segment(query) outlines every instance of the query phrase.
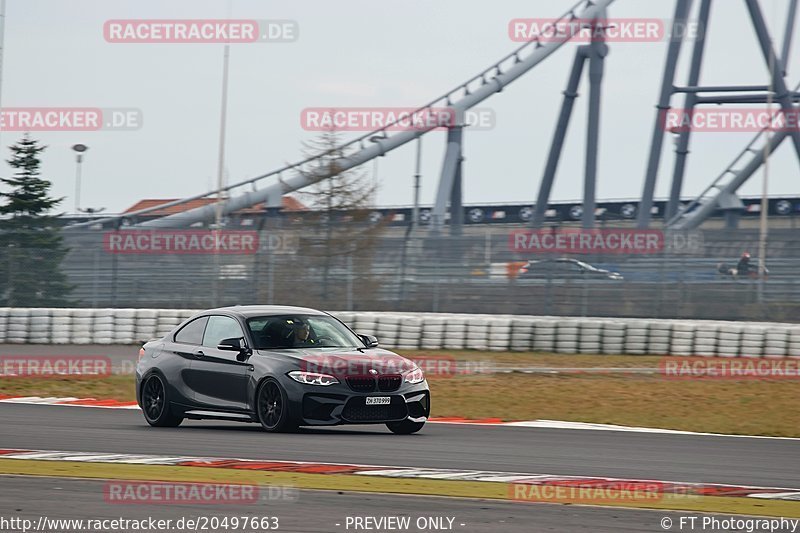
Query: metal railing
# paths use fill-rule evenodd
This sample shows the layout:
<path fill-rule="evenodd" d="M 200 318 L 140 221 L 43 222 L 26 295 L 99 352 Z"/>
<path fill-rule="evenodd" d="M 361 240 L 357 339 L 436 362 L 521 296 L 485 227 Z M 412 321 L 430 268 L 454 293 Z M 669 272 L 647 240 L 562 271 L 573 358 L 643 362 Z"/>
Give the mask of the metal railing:
<path fill-rule="evenodd" d="M 524 277 L 517 274 L 527 260 L 546 257 L 512 251 L 507 233 L 477 233 L 458 238 L 417 236 L 408 240 L 390 234 L 354 237 L 346 245 L 328 246 L 324 237 L 305 226 L 253 232 L 259 245 L 242 253 L 166 253 L 154 249 L 143 253 L 111 253 L 104 231 L 69 232 L 64 244 L 71 249 L 60 267 L 73 287 L 68 302 L 54 305 L 96 308 L 115 307 L 206 308 L 220 305 L 262 303 L 277 303 L 346 310 L 454 312 L 513 314 L 798 321 L 800 317 L 800 235 L 791 230 L 774 231 L 770 236 L 767 264 L 769 275 L 759 295 L 759 281 L 745 276 L 735 277 L 719 272 L 721 262 L 733 268 L 742 251 L 755 249 L 757 231 L 710 231 L 697 234 L 691 249 L 669 249 L 653 255 L 594 255 L 572 256 L 596 267 L 621 274 L 621 280 L 573 272 Z M 4 289 L 14 284 L 14 254 L 3 254 L 0 260 L 0 306 L 7 306 Z"/>

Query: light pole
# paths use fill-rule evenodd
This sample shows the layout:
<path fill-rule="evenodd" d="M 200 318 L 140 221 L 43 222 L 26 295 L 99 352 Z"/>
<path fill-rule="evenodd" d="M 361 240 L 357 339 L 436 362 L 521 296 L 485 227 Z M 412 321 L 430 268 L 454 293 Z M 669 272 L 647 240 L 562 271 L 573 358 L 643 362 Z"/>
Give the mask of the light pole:
<path fill-rule="evenodd" d="M 379 159 L 376 157 L 373 161 L 372 182 L 371 189 L 372 187 L 370 202 L 373 208 L 377 207 L 377 203 L 378 179 L 378 163 Z M 376 135 L 369 138 L 369 141 L 375 143 L 379 143 L 384 140 L 386 140 L 385 132 L 383 136 Z"/>
<path fill-rule="evenodd" d="M 81 178 L 81 173 L 83 157 L 83 153 L 88 150 L 88 146 L 81 144 L 76 144 L 72 146 L 72 150 L 76 152 L 76 168 L 75 191 L 75 213 L 79 213 L 80 204 Z"/>
<path fill-rule="evenodd" d="M 768 195 L 768 191 L 770 168 L 769 158 L 771 154 L 770 149 L 771 130 L 768 127 L 765 133 L 766 142 L 763 149 L 764 153 L 763 174 L 760 209 L 758 252 L 759 261 L 758 265 L 757 292 L 757 300 L 759 304 L 763 304 L 764 298 L 764 280 L 767 271 L 766 266 L 767 242 L 769 229 L 768 224 L 768 212 L 769 208 Z M 777 59 L 770 45 L 770 56 L 769 60 L 770 80 L 767 102 L 767 110 L 771 114 L 774 101 L 774 84 L 776 64 Z"/>
<path fill-rule="evenodd" d="M 421 135 L 417 140 L 417 145 L 415 165 L 414 183 L 413 188 L 413 205 L 411 226 L 412 230 L 416 230 L 419 223 L 419 212 L 420 190 L 421 168 L 422 138 Z"/>

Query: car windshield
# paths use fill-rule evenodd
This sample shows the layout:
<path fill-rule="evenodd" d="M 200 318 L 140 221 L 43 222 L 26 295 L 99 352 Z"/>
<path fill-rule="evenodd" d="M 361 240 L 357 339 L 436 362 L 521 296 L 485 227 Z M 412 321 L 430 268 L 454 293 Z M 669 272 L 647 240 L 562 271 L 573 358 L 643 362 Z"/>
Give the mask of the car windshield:
<path fill-rule="evenodd" d="M 353 333 L 337 320 L 327 315 L 273 315 L 251 318 L 246 321 L 257 349 L 273 349 L 322 348 L 348 348 L 363 347 L 361 340 Z"/>

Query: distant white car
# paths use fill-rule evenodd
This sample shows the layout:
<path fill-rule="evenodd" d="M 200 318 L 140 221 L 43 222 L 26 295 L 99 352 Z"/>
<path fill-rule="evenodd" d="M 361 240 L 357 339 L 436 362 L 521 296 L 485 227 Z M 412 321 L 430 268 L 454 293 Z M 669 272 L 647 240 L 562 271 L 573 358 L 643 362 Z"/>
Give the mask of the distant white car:
<path fill-rule="evenodd" d="M 569 279 L 622 280 L 624 279 L 620 273 L 598 268 L 584 262 L 575 259 L 565 258 L 560 258 L 556 259 L 531 260 L 525 265 L 520 268 L 518 275 L 519 279 L 548 279 L 565 280 Z"/>

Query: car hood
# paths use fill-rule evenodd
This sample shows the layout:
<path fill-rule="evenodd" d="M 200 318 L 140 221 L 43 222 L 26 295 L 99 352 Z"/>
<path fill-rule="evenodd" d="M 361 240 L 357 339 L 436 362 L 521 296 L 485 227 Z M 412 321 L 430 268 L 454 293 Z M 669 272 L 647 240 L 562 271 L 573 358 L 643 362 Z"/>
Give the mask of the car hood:
<path fill-rule="evenodd" d="M 415 364 L 411 361 L 390 351 L 378 348 L 366 349 L 362 351 L 330 348 L 297 348 L 299 349 L 275 350 L 260 350 L 259 353 L 266 355 L 274 355 L 279 353 L 281 357 L 295 360 L 300 370 L 341 376 L 346 375 L 375 375 L 402 374 L 414 368 Z"/>

